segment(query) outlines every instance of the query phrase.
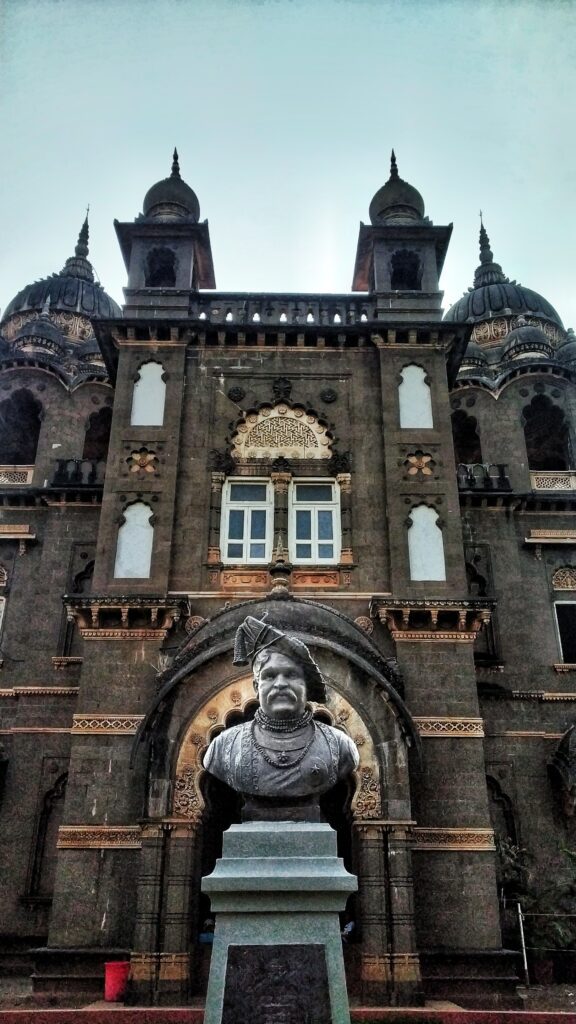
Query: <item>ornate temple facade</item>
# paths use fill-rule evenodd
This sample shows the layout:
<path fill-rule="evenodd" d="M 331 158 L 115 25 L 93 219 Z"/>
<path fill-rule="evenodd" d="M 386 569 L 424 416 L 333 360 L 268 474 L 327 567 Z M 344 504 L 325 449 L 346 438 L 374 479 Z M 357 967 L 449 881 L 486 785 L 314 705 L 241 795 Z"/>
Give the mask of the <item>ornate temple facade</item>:
<path fill-rule="evenodd" d="M 361 754 L 357 773 L 326 796 L 323 813 L 338 832 L 340 853 L 360 884 L 349 908 L 357 940 L 345 948 L 350 991 L 365 1004 L 416 1003 L 426 996 L 449 996 L 466 1005 L 512 1005 L 516 972 L 515 898 L 537 899 L 538 877 L 569 878 L 561 850 L 575 844 L 576 722 L 576 340 L 543 296 L 508 279 L 493 257 L 484 226 L 473 287 L 445 313 L 439 281 L 452 229 L 429 220 L 420 193 L 399 176 L 395 160 L 360 229 L 350 294 L 224 293 L 216 290 L 209 228 L 175 158 L 171 176 L 150 188 L 137 219 L 115 225 L 128 276 L 123 309 L 96 283 L 88 254 L 88 223 L 63 270 L 24 288 L 8 305 L 0 323 L 0 741 L 1 955 L 5 965 L 28 964 L 38 992 L 98 992 L 106 959 L 130 959 L 133 1000 L 181 1004 L 206 988 L 210 907 L 199 886 L 220 853 L 222 831 L 239 818 L 238 797 L 202 770 L 202 754 L 217 732 L 251 718 L 256 705 L 250 672 L 232 665 L 234 632 L 247 613 L 269 621 L 306 641 L 325 676 L 331 699 L 315 715 L 352 735 Z"/>

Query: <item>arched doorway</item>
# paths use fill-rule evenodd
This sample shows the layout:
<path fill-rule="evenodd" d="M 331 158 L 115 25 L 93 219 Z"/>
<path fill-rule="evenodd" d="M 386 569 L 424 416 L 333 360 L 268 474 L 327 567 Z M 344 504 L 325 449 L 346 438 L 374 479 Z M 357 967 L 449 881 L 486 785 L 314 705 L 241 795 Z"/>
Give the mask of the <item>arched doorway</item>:
<path fill-rule="evenodd" d="M 235 631 L 249 609 L 238 604 L 200 626 L 182 648 L 150 708 L 140 735 L 148 737 L 157 753 L 151 764 L 149 792 L 166 796 L 148 802 L 150 818 L 143 827 L 142 864 L 133 957 L 150 984 L 135 1001 L 181 1002 L 200 994 L 206 979 L 201 963 L 207 959 L 199 940 L 209 907 L 201 898 L 200 883 L 219 853 L 222 832 L 228 822 L 239 819 L 236 799 L 208 783 L 202 764 L 203 753 L 217 732 L 248 718 L 256 707 L 251 675 L 241 673 L 231 665 Z M 418 742 L 414 724 L 391 680 L 390 669 L 363 632 L 346 617 L 295 597 L 275 606 L 250 601 L 249 614 L 269 613 L 272 622 L 309 644 L 329 689 L 328 704 L 314 707 L 316 714 L 353 736 L 361 755 L 352 790 L 334 790 L 325 801 L 326 816 L 339 833 L 341 854 L 359 880 L 356 915 L 361 940 L 357 949 L 357 983 L 364 1003 L 381 1004 L 412 1000 L 419 990 L 419 970 L 413 923 L 410 789 L 407 745 Z M 151 887 L 158 909 L 150 913 Z"/>

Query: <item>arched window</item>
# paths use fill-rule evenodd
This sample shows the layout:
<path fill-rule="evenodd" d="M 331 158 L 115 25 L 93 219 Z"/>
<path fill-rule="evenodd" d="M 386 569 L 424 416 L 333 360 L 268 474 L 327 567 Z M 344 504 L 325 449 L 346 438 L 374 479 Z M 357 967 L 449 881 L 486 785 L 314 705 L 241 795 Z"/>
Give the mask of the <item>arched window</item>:
<path fill-rule="evenodd" d="M 524 429 L 529 469 L 534 470 L 563 470 L 570 467 L 569 430 L 563 411 L 544 395 L 537 395 L 523 411 Z"/>
<path fill-rule="evenodd" d="M 41 422 L 42 406 L 27 389 L 22 389 L 15 392 L 11 397 L 0 403 L 0 464 L 7 465 L 33 465 L 35 461 Z"/>
<path fill-rule="evenodd" d="M 112 416 L 112 410 L 108 405 L 90 415 L 83 448 L 82 460 L 103 461 L 107 458 Z"/>
<path fill-rule="evenodd" d="M 148 578 L 150 574 L 154 529 L 151 522 L 152 510 L 149 505 L 142 502 L 137 502 L 124 509 L 124 523 L 119 527 L 114 574 L 115 578 Z"/>
<path fill-rule="evenodd" d="M 415 252 L 406 250 L 399 250 L 393 254 L 391 262 L 391 290 L 421 290 L 422 267 L 419 257 Z"/>
<path fill-rule="evenodd" d="M 429 581 L 446 579 L 443 538 L 441 530 L 437 524 L 438 514 L 432 507 L 421 505 L 412 509 L 410 516 L 410 522 L 408 532 L 408 541 L 410 572 L 410 578 L 415 581 L 424 580 Z"/>
<path fill-rule="evenodd" d="M 166 247 L 155 247 L 149 251 L 146 258 L 145 281 L 145 287 L 166 287 L 171 288 L 176 286 L 176 267 L 177 263 L 174 251 Z"/>
<path fill-rule="evenodd" d="M 425 371 L 419 366 L 412 364 L 403 367 L 401 373 L 401 382 L 399 386 L 400 428 L 432 428 L 433 424 L 430 388 L 426 380 Z"/>
<path fill-rule="evenodd" d="M 452 427 L 456 464 L 473 464 L 482 463 L 482 455 L 480 439 L 477 429 L 477 421 L 462 410 L 457 410 L 452 415 Z"/>
<path fill-rule="evenodd" d="M 130 425 L 159 426 L 163 425 L 166 387 L 164 379 L 164 371 L 162 366 L 155 362 L 146 362 L 140 366 L 137 379 L 134 384 Z"/>

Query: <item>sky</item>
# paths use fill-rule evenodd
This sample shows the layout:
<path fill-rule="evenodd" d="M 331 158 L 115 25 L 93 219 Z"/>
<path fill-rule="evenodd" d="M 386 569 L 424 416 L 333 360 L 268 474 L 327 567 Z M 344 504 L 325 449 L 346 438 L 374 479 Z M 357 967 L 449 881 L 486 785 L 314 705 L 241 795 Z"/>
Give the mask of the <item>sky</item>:
<path fill-rule="evenodd" d="M 0 196 L 0 309 L 26 284 L 60 270 L 73 251 L 88 202 L 90 206 L 90 258 L 104 287 L 120 303 L 126 276 L 112 221 L 131 221 L 139 214 L 147 188 L 170 173 L 172 148 L 178 146 L 182 176 L 199 196 L 202 220 L 208 217 L 218 289 L 238 291 L 350 291 L 360 221 L 368 222 L 369 200 L 388 177 L 390 150 L 395 147 L 400 175 L 420 190 L 434 224 L 455 223 L 441 284 L 448 307 L 471 285 L 478 260 L 479 209 L 483 212 L 494 255 L 508 276 L 543 294 L 556 307 L 566 326 L 576 326 L 574 246 L 576 47 L 576 0 L 295 0 L 0 0 L 0 149 L 3 186 Z"/>

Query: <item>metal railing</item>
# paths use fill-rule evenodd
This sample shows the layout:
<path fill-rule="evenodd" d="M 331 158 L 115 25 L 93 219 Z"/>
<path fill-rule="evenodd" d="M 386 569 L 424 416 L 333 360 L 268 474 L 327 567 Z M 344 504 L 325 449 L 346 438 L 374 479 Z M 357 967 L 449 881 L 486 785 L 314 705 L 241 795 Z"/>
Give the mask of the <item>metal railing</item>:
<path fill-rule="evenodd" d="M 480 463 L 468 464 L 460 463 L 457 467 L 457 477 L 458 489 L 462 491 L 511 491 L 511 486 L 508 474 L 508 468 L 506 464 L 490 464 Z"/>

